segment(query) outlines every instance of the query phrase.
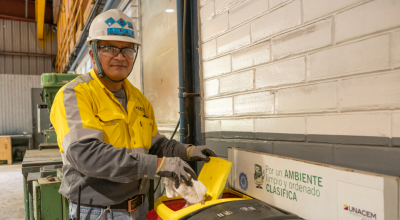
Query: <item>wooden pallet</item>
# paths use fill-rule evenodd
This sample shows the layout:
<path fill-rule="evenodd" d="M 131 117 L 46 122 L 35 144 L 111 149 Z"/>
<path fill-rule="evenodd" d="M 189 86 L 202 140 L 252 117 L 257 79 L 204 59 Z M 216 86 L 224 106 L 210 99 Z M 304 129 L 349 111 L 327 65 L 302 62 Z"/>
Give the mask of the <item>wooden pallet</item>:
<path fill-rule="evenodd" d="M 7 162 L 9 165 L 12 164 L 12 152 L 11 137 L 7 136 L 0 136 L 0 160 L 7 160 Z"/>

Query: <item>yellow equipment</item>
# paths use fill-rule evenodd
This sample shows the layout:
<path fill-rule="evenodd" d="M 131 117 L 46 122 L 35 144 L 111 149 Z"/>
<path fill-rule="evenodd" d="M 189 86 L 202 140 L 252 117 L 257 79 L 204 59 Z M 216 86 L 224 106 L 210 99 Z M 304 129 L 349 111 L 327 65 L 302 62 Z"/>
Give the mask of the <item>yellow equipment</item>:
<path fill-rule="evenodd" d="M 229 189 L 224 189 L 230 170 L 232 166 L 232 163 L 226 160 L 220 158 L 214 157 L 210 157 L 210 162 L 204 164 L 202 169 L 198 178 L 205 186 L 208 190 L 205 197 L 205 201 L 204 205 L 200 204 L 193 205 L 182 209 L 177 211 L 174 211 L 167 207 L 163 202 L 168 201 L 182 199 L 181 197 L 173 198 L 169 198 L 165 195 L 159 198 L 155 202 L 155 210 L 159 217 L 160 217 L 164 220 L 175 220 L 185 216 L 198 210 L 210 206 L 217 204 L 232 201 L 252 199 L 249 197 Z M 230 193 L 238 196 L 242 198 L 236 198 L 218 199 L 222 192 L 226 193 Z"/>

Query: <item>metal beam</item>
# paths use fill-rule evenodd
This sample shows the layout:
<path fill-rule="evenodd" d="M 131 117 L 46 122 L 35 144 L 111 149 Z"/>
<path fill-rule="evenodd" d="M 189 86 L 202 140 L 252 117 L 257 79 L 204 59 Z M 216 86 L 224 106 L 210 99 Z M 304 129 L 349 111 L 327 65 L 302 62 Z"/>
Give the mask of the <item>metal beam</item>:
<path fill-rule="evenodd" d="M 12 52 L 0 52 L 0 55 L 5 55 L 22 56 L 26 56 L 43 57 L 52 58 L 56 58 L 56 55 L 46 54 L 38 54 L 28 53 Z"/>
<path fill-rule="evenodd" d="M 37 29 L 37 36 L 39 40 L 43 40 L 44 38 L 44 25 L 45 11 L 46 1 L 44 0 L 36 0 L 36 13 Z"/>
<path fill-rule="evenodd" d="M 7 20 L 23 21 L 27 22 L 31 22 L 35 23 L 36 22 L 35 19 L 24 18 L 20 17 L 12 16 L 1 14 L 0 15 L 0 19 Z"/>

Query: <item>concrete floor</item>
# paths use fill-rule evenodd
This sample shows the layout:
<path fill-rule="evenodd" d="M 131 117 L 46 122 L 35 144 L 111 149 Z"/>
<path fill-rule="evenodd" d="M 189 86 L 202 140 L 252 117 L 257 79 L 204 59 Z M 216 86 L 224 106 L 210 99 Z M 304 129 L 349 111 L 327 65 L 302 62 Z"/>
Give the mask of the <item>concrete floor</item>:
<path fill-rule="evenodd" d="M 0 219 L 15 220 L 25 220 L 24 207 L 23 182 L 21 171 L 21 162 L 16 162 L 11 165 L 4 164 L 0 164 Z"/>

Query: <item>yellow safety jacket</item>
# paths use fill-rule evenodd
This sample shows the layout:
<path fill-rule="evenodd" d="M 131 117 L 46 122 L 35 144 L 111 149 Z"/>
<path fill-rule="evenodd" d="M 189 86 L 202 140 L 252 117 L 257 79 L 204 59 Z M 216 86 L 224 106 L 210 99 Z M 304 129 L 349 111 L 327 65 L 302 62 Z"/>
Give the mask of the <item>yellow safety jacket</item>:
<path fill-rule="evenodd" d="M 146 194 L 149 187 L 149 179 L 154 178 L 157 166 L 157 156 L 148 154 L 152 144 L 152 137 L 156 147 L 161 145 L 159 156 L 175 156 L 186 157 L 186 145 L 169 140 L 156 132 L 158 131 L 152 106 L 145 96 L 127 80 L 122 81 L 127 97 L 127 113 L 113 93 L 104 86 L 92 68 L 90 72 L 73 80 L 60 89 L 55 98 L 52 106 L 50 118 L 57 135 L 57 140 L 63 160 L 63 179 L 59 192 L 72 201 L 77 202 L 79 186 L 82 186 L 81 199 L 82 204 L 88 204 L 105 206 L 118 204 L 133 196 Z"/>
<path fill-rule="evenodd" d="M 127 80 L 122 81 L 127 97 L 127 104 L 128 114 L 124 109 L 113 93 L 106 88 L 98 78 L 92 68 L 89 75 L 79 77 L 65 86 L 77 85 L 73 87 L 75 94 L 66 94 L 75 97 L 65 97 L 64 91 L 64 87 L 60 89 L 53 104 L 50 117 L 57 134 L 57 141 L 60 148 L 60 152 L 64 152 L 66 145 L 78 140 L 80 138 L 70 140 L 65 143 L 65 136 L 71 132 L 71 128 L 78 132 L 75 137 L 80 137 L 79 132 L 85 133 L 85 129 L 94 129 L 102 132 L 93 132 L 95 137 L 102 133 L 102 141 L 118 148 L 124 147 L 128 149 L 132 149 L 136 152 L 142 153 L 151 148 L 151 138 L 157 134 L 157 127 L 152 106 L 145 96 Z M 73 108 L 78 108 L 80 115 L 76 115 L 76 118 L 68 117 L 68 109 L 65 108 L 64 99 L 78 104 Z M 72 109 L 71 113 L 77 109 Z"/>

